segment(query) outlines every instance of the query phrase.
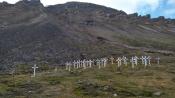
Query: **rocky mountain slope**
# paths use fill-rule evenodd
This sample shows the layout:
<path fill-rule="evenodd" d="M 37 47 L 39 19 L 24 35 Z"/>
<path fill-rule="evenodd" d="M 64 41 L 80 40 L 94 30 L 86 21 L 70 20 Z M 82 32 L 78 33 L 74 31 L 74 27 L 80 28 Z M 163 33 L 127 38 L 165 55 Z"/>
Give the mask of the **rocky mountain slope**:
<path fill-rule="evenodd" d="M 9 4 L 5 2 L 0 3 L 0 62 L 1 70 L 3 69 L 16 64 L 25 63 L 29 64 L 38 62 L 54 64 L 60 64 L 67 60 L 82 58 L 93 58 L 107 56 L 131 55 L 153 53 L 165 55 L 174 55 L 175 49 L 175 19 L 166 19 L 162 16 L 154 19 L 150 18 L 150 15 L 140 16 L 136 13 L 128 15 L 125 12 L 102 6 L 89 3 L 75 2 L 69 2 L 64 4 L 60 4 L 46 7 L 45 8 L 39 0 L 23 0 L 13 4 Z"/>

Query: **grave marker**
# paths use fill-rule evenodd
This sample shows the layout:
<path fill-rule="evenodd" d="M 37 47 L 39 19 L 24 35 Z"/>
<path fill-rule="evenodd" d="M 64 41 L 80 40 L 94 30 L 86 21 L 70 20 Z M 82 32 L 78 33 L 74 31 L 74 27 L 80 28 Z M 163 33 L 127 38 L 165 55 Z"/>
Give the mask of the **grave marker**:
<path fill-rule="evenodd" d="M 36 70 L 38 67 L 37 68 L 36 64 L 32 67 L 33 71 L 33 76 L 31 77 L 35 77 L 36 75 Z"/>
<path fill-rule="evenodd" d="M 157 64 L 160 64 L 160 57 L 157 57 L 156 60 L 157 60 Z"/>
<path fill-rule="evenodd" d="M 114 58 L 112 57 L 110 58 L 111 64 L 114 64 Z"/>

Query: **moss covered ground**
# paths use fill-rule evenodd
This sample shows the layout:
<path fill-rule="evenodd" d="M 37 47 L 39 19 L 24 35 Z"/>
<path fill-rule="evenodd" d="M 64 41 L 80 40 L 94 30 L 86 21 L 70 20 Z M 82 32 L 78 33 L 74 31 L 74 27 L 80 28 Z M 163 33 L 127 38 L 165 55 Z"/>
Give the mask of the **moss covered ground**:
<path fill-rule="evenodd" d="M 146 68 L 142 65 L 138 65 L 136 69 L 132 69 L 130 66 L 126 67 L 122 67 L 120 72 L 116 69 L 116 65 L 109 65 L 105 68 L 100 69 L 96 68 L 93 68 L 85 70 L 81 69 L 77 70 L 73 70 L 70 72 L 66 71 L 64 67 L 58 67 L 57 71 L 51 68 L 47 70 L 37 72 L 37 76 L 34 78 L 31 77 L 31 72 L 20 73 L 13 75 L 10 74 L 0 75 L 0 98 L 175 98 L 175 64 L 174 62 L 175 58 L 168 57 L 167 61 L 161 62 L 161 65 L 153 64 L 151 66 Z"/>

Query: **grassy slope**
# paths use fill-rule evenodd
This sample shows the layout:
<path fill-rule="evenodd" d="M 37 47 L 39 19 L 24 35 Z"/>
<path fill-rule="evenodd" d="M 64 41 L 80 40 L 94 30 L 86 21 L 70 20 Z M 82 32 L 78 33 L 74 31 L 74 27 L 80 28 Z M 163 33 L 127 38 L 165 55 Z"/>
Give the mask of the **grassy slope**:
<path fill-rule="evenodd" d="M 19 74 L 14 77 L 15 82 L 13 81 L 13 77 L 10 75 L 0 75 L 0 97 L 3 98 L 17 98 L 114 98 L 113 94 L 118 94 L 118 98 L 175 98 L 175 75 L 174 57 L 166 61 L 167 57 L 165 57 L 164 62 L 160 65 L 155 64 L 150 67 L 146 69 L 142 66 L 141 66 L 134 70 L 129 67 L 123 68 L 121 73 L 116 73 L 117 71 L 114 65 L 110 65 L 106 68 L 100 69 L 97 68 L 85 70 L 75 70 L 72 72 L 68 72 L 64 70 L 64 69 L 60 67 L 57 72 L 53 72 L 51 69 L 50 72 L 38 72 L 36 78 L 31 78 L 29 74 Z M 161 96 L 156 96 L 152 93 L 161 92 Z"/>

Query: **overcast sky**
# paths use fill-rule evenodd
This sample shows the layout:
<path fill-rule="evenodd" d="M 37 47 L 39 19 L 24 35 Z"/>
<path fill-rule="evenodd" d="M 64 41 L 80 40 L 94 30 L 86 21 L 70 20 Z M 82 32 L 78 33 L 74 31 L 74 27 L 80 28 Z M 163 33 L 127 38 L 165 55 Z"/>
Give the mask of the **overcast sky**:
<path fill-rule="evenodd" d="M 175 18 L 175 0 L 41 0 L 41 1 L 45 6 L 49 5 L 60 4 L 71 1 L 73 1 L 87 2 L 103 5 L 114 8 L 120 10 L 122 10 L 129 14 L 132 13 L 137 12 L 142 15 L 148 14 L 150 13 L 152 17 L 164 16 L 168 18 Z M 5 1 L 6 1 L 10 3 L 14 3 L 20 0 L 0 0 L 0 2 Z"/>

